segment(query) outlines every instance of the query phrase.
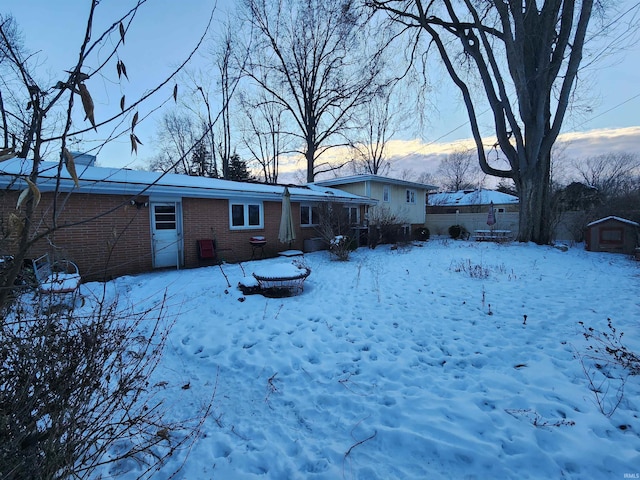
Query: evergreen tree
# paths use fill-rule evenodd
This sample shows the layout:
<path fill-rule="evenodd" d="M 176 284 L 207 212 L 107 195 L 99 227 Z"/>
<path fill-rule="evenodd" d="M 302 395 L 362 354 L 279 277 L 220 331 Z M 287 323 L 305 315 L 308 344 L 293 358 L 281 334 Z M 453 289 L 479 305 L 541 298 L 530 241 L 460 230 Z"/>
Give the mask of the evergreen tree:
<path fill-rule="evenodd" d="M 238 154 L 234 153 L 229 160 L 229 166 L 227 180 L 246 182 L 254 180 L 248 170 L 246 161 L 242 160 Z"/>

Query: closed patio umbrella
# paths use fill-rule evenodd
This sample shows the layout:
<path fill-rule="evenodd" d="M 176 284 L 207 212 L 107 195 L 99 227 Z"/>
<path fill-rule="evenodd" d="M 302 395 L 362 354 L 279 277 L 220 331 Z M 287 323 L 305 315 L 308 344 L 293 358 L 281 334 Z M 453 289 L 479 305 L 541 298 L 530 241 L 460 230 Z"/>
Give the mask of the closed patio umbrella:
<path fill-rule="evenodd" d="M 495 210 L 493 202 L 490 203 L 490 208 L 488 213 L 487 222 L 486 222 L 493 230 L 493 227 L 496 223 Z"/>
<path fill-rule="evenodd" d="M 290 245 L 292 241 L 296 238 L 291 208 L 290 195 L 288 188 L 285 185 L 282 201 L 282 210 L 281 219 L 278 238 L 282 243 Z"/>

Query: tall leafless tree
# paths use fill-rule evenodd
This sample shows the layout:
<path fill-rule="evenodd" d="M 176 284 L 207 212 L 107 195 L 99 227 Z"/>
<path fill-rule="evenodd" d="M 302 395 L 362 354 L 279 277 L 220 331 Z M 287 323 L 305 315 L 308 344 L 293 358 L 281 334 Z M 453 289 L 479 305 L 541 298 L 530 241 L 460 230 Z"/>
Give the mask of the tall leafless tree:
<path fill-rule="evenodd" d="M 542 2 L 522 0 L 475 2 L 471 0 L 446 0 L 425 3 L 421 0 L 368 0 L 369 5 L 386 13 L 405 30 L 418 36 L 426 34 L 430 45 L 435 46 L 448 74 L 462 94 L 482 170 L 489 175 L 513 179 L 517 187 L 520 201 L 519 240 L 547 244 L 551 239 L 549 190 L 550 186 L 551 150 L 560 131 L 576 82 L 594 1 L 554 0 Z M 488 102 L 492 113 L 497 144 L 509 161 L 509 169 L 495 168 L 488 160 L 477 115 L 479 102 Z M 479 77 L 482 95 L 476 95 L 471 82 Z"/>
<path fill-rule="evenodd" d="M 603 201 L 612 197 L 626 194 L 633 189 L 635 181 L 640 174 L 640 160 L 636 154 L 622 152 L 620 153 L 612 153 L 595 156 L 576 162 L 574 166 L 584 183 L 589 186 L 597 189 L 599 195 Z"/>
<path fill-rule="evenodd" d="M 383 88 L 360 108 L 363 112 L 360 118 L 363 124 L 360 129 L 362 136 L 358 141 L 353 143 L 352 148 L 354 152 L 354 167 L 357 172 L 363 172 L 378 175 L 383 175 L 389 171 L 390 165 L 387 156 L 386 148 L 388 140 L 392 137 L 396 130 L 398 120 L 401 120 L 400 110 L 401 104 L 394 94 L 393 84 Z"/>
<path fill-rule="evenodd" d="M 287 153 L 288 138 L 284 131 L 284 111 L 280 104 L 274 101 L 266 91 L 262 90 L 253 96 L 243 94 L 240 101 L 244 119 L 244 124 L 242 128 L 242 142 L 251 155 L 253 161 L 259 165 L 264 182 L 275 184 L 278 180 L 280 157 Z"/>
<path fill-rule="evenodd" d="M 295 127 L 287 132 L 296 137 L 301 147 L 299 151 L 306 158 L 306 180 L 311 183 L 317 174 L 332 169 L 331 165 L 320 165 L 317 160 L 327 149 L 349 143 L 343 138 L 357 107 L 368 101 L 375 89 L 380 69 L 380 56 L 369 56 L 365 62 L 364 27 L 354 2 L 347 0 L 244 0 L 248 21 L 254 34 L 252 55 L 243 71 L 257 87 L 267 91 L 288 115 L 288 122 Z"/>
<path fill-rule="evenodd" d="M 456 191 L 469 188 L 474 189 L 480 187 L 482 180 L 482 172 L 477 164 L 473 150 L 457 150 L 446 156 L 440 163 L 437 169 L 436 174 L 439 180 L 439 184 L 446 190 Z"/>
<path fill-rule="evenodd" d="M 162 118 L 158 130 L 158 140 L 159 152 L 151 162 L 151 169 L 156 170 L 175 173 L 188 174 L 190 171 L 189 154 L 192 150 L 194 145 L 199 142 L 199 131 L 197 131 L 196 121 L 189 113 L 182 113 L 177 110 L 172 110 L 165 113 Z"/>

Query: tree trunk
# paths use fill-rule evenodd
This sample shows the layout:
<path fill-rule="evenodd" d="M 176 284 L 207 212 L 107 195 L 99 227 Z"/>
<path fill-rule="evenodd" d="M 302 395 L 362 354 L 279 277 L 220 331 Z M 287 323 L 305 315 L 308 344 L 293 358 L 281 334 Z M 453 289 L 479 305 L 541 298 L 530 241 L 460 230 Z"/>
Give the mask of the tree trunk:
<path fill-rule="evenodd" d="M 314 152 L 313 148 L 308 146 L 305 155 L 307 166 L 307 183 L 313 183 L 315 179 L 314 162 Z"/>
<path fill-rule="evenodd" d="M 549 175 L 545 173 L 544 168 L 541 168 L 543 164 L 547 164 L 547 161 L 541 161 L 524 176 L 521 177 L 516 183 L 520 200 L 519 207 L 519 227 L 518 240 L 522 242 L 532 241 L 540 245 L 550 244 L 551 239 L 551 211 L 549 193 L 550 184 Z"/>

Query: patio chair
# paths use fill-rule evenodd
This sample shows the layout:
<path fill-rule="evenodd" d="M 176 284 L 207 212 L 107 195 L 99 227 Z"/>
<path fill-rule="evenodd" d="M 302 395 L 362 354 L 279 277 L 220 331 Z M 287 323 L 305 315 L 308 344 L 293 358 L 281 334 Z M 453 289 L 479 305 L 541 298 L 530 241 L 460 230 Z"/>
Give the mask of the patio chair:
<path fill-rule="evenodd" d="M 52 262 L 48 254 L 45 254 L 33 260 L 33 267 L 35 278 L 37 282 L 37 291 L 40 299 L 46 298 L 50 305 L 67 304 L 66 300 L 69 299 L 68 306 L 73 307 L 78 296 L 81 282 L 81 278 L 78 267 L 75 263 L 69 260 L 60 260 Z"/>
<path fill-rule="evenodd" d="M 217 259 L 215 244 L 214 239 L 203 239 L 197 240 L 198 252 L 198 257 L 201 264 L 203 261 L 207 262 L 215 263 Z"/>

